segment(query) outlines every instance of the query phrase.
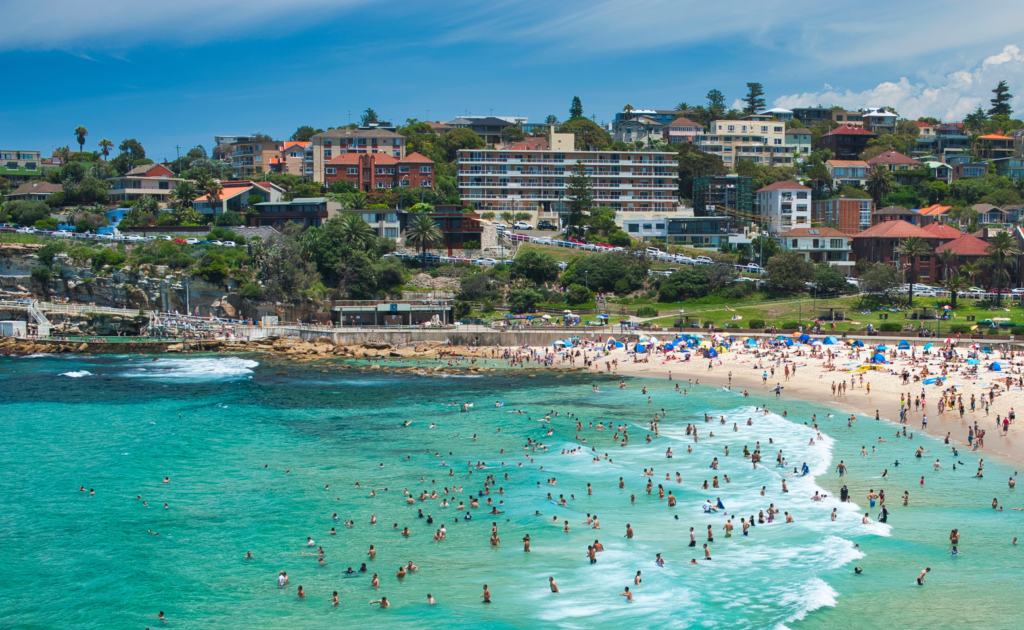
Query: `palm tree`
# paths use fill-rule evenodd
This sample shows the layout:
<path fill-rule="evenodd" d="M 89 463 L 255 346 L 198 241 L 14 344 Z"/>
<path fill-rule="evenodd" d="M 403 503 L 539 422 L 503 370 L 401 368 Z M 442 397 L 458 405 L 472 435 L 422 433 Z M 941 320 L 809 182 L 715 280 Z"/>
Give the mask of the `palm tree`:
<path fill-rule="evenodd" d="M 902 244 L 897 247 L 897 252 L 908 257 L 909 261 L 910 275 L 908 279 L 909 290 L 908 297 L 908 304 L 912 307 L 913 293 L 913 284 L 916 280 L 916 264 L 919 257 L 930 254 L 933 251 L 930 245 L 921 237 L 912 236 L 905 239 Z"/>
<path fill-rule="evenodd" d="M 1011 236 L 1009 232 L 1003 231 L 995 234 L 985 251 L 990 255 L 995 272 L 995 276 L 997 293 L 997 306 L 1001 305 L 1001 295 L 1002 282 L 1004 273 L 1003 270 L 1008 258 L 1013 262 L 1012 257 L 1022 253 L 1017 245 L 1015 239 Z"/>
<path fill-rule="evenodd" d="M 443 240 L 443 235 L 439 227 L 429 215 L 425 214 L 419 214 L 415 219 L 413 223 L 409 225 L 406 231 L 406 241 L 422 249 L 422 264 L 425 268 L 426 254 L 427 248 Z"/>
<path fill-rule="evenodd" d="M 874 199 L 877 207 L 881 207 L 882 199 L 887 195 L 895 190 L 897 186 L 893 175 L 888 169 L 881 165 L 877 165 L 868 176 L 867 185 L 867 189 Z"/>
<path fill-rule="evenodd" d="M 675 108 L 676 111 L 682 112 L 686 112 L 690 110 L 690 107 L 688 103 L 684 102 L 680 102 Z"/>
<path fill-rule="evenodd" d="M 627 117 L 634 111 L 634 107 L 630 104 L 628 104 L 624 106 L 623 111 L 627 116 Z"/>
<path fill-rule="evenodd" d="M 950 293 L 951 306 L 955 311 L 958 293 L 967 289 L 971 286 L 971 281 L 966 275 L 957 273 L 949 273 L 946 277 L 943 283 L 943 287 Z"/>
<path fill-rule="evenodd" d="M 90 133 L 88 131 L 84 126 L 80 125 L 75 128 L 74 133 L 80 146 L 80 153 L 84 151 L 84 145 L 86 136 Z"/>
<path fill-rule="evenodd" d="M 186 180 L 179 183 L 177 187 L 171 192 L 171 197 L 173 205 L 179 209 L 186 208 L 190 208 L 195 199 L 199 197 L 199 193 L 195 185 L 191 182 Z"/>
<path fill-rule="evenodd" d="M 976 283 L 978 278 L 984 271 L 979 263 L 969 262 L 965 262 L 961 267 L 961 274 L 968 278 L 972 285 Z"/>
<path fill-rule="evenodd" d="M 339 235 L 345 240 L 361 249 L 365 250 L 375 243 L 377 236 L 376 231 L 358 214 L 346 214 L 342 220 L 338 230 Z"/>
<path fill-rule="evenodd" d="M 940 264 L 940 270 L 943 278 L 947 277 L 950 271 L 955 270 L 959 265 L 958 257 L 955 252 L 948 248 L 937 251 L 937 259 Z"/>
<path fill-rule="evenodd" d="M 99 147 L 100 145 L 102 155 L 103 155 L 105 160 L 108 158 L 111 148 L 115 145 L 108 139 L 105 138 L 99 142 Z"/>
<path fill-rule="evenodd" d="M 60 161 L 62 166 L 68 164 L 70 161 L 70 153 L 69 148 L 66 144 L 64 147 L 60 147 L 55 150 L 56 155 Z"/>

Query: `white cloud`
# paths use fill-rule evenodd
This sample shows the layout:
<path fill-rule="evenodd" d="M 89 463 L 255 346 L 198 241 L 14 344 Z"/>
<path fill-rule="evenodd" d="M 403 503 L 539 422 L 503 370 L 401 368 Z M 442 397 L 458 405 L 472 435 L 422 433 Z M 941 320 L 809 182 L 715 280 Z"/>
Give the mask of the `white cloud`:
<path fill-rule="evenodd" d="M 1001 52 L 991 56 L 975 67 L 952 72 L 944 76 L 913 82 L 903 76 L 897 81 L 886 81 L 864 91 L 838 90 L 827 84 L 822 91 L 780 96 L 773 101 L 775 106 L 786 108 L 821 105 L 838 105 L 850 109 L 885 106 L 894 107 L 903 117 L 912 118 L 930 116 L 949 121 L 957 121 L 980 106 L 986 109 L 990 106 L 991 90 L 1002 80 L 1006 80 L 1013 90 L 1024 90 L 1024 54 L 1013 44 L 1005 46 Z M 1016 97 L 1012 103 L 1016 107 L 1024 101 Z"/>
<path fill-rule="evenodd" d="M 237 40 L 243 38 L 268 39 L 299 27 L 305 27 L 320 22 L 365 0 L 192 0 L 176 0 L 169 2 L 114 0 L 87 1 L 83 0 L 41 0 L 32 2 L 0 1 L 0 50 L 122 50 L 149 43 L 195 44 L 216 39 Z"/>

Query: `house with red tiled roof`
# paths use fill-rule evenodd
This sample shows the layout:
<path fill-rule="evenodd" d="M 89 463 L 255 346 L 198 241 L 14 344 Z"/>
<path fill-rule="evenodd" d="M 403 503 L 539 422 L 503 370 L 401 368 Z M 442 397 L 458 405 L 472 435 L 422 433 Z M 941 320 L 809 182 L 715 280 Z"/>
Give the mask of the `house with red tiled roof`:
<path fill-rule="evenodd" d="M 956 254 L 957 258 L 960 263 L 971 262 L 975 262 L 988 255 L 986 249 L 989 245 L 985 240 L 969 234 L 963 234 L 963 235 L 938 247 L 936 251 L 950 250 Z"/>
<path fill-rule="evenodd" d="M 834 159 L 845 160 L 857 160 L 862 152 L 867 148 L 868 141 L 878 136 L 877 135 L 860 126 L 847 123 L 835 128 L 821 136 L 819 140 L 819 148 L 828 149 L 832 152 Z"/>
<path fill-rule="evenodd" d="M 947 242 L 958 239 L 964 235 L 963 232 L 945 223 L 939 222 L 932 222 L 922 227 L 922 229 L 930 233 L 939 239 L 939 246 Z"/>
<path fill-rule="evenodd" d="M 755 212 L 763 218 L 770 233 L 774 234 L 798 228 L 811 226 L 811 189 L 793 180 L 772 183 L 756 191 L 755 202 Z"/>
<path fill-rule="evenodd" d="M 1015 141 L 1014 137 L 1006 135 L 1001 131 L 991 134 L 980 135 L 974 139 L 974 150 L 979 159 L 996 159 L 1014 157 L 1016 152 L 1015 147 Z"/>
<path fill-rule="evenodd" d="M 271 172 L 307 176 L 312 175 L 312 141 L 282 141 L 277 147 L 278 155 L 269 157 Z"/>
<path fill-rule="evenodd" d="M 920 168 L 923 163 L 900 153 L 891 149 L 865 161 L 872 169 L 880 165 L 890 171 L 909 170 Z"/>
<path fill-rule="evenodd" d="M 328 187 L 335 182 L 344 181 L 350 182 L 359 190 L 364 192 L 381 191 L 396 188 L 433 188 L 434 176 L 434 162 L 416 151 L 400 158 L 384 153 L 363 153 L 345 152 L 327 161 L 325 168 L 325 177 Z"/>
<path fill-rule="evenodd" d="M 137 166 L 124 175 L 108 178 L 110 189 L 108 193 L 109 201 L 114 203 L 137 200 L 146 196 L 154 197 L 159 203 L 168 203 L 171 193 L 181 182 L 188 181 L 178 177 L 166 166 L 159 164 L 149 164 Z"/>
<path fill-rule="evenodd" d="M 856 185 L 862 187 L 866 186 L 867 177 L 871 169 L 866 162 L 862 160 L 847 160 L 831 159 L 825 162 L 826 168 L 833 180 L 833 187 L 838 187 L 842 185 Z"/>
<path fill-rule="evenodd" d="M 687 143 L 699 143 L 700 139 L 705 133 L 704 126 L 684 117 L 678 117 L 670 123 L 662 128 L 662 132 L 664 141 L 671 145 Z"/>
<path fill-rule="evenodd" d="M 794 251 L 802 255 L 804 260 L 815 263 L 827 263 L 840 269 L 845 275 L 849 275 L 854 263 L 850 256 L 850 235 L 840 230 L 829 227 L 816 227 L 814 228 L 798 228 L 775 235 L 775 240 L 780 244 L 782 251 Z"/>
<path fill-rule="evenodd" d="M 932 232 L 902 220 L 880 222 L 852 237 L 852 248 L 854 261 L 862 259 L 872 263 L 898 264 L 900 269 L 909 269 L 909 261 L 896 250 L 908 237 L 920 237 L 934 249 L 940 245 L 944 240 Z M 920 257 L 916 262 L 918 278 L 923 282 L 929 282 L 937 278 L 935 256 L 929 253 Z"/>

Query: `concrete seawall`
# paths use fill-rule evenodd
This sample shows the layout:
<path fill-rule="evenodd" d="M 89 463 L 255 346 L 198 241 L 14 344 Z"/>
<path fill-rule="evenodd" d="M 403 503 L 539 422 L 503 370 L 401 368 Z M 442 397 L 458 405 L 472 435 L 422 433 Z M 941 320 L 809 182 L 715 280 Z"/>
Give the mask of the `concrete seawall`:
<path fill-rule="evenodd" d="M 624 338 L 616 332 L 608 329 L 586 330 L 502 331 L 477 327 L 462 329 L 404 329 L 389 330 L 373 329 L 369 330 L 347 329 L 340 330 L 327 328 L 316 329 L 282 326 L 259 327 L 255 326 L 236 326 L 236 332 L 240 338 L 255 340 L 277 337 L 286 338 L 292 337 L 311 342 L 326 336 L 336 345 L 357 345 L 367 342 L 381 342 L 393 345 L 430 342 L 447 343 L 458 346 L 474 345 L 487 346 L 520 346 L 524 345 L 549 346 L 556 341 L 572 337 L 588 338 L 596 341 L 598 337 L 606 338 L 610 336 Z M 634 342 L 638 336 L 634 333 L 628 337 Z"/>

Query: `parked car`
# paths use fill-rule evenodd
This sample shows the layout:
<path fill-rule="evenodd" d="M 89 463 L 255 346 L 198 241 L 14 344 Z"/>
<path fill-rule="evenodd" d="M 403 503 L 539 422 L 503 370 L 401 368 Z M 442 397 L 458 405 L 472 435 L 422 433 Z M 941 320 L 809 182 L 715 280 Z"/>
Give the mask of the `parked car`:
<path fill-rule="evenodd" d="M 236 246 L 236 242 L 228 240 L 230 241 L 226 241 L 222 242 L 222 246 L 234 248 Z"/>
<path fill-rule="evenodd" d="M 185 242 L 190 245 L 194 245 L 198 244 L 199 240 L 195 238 L 187 238 L 189 239 L 185 239 Z"/>
<path fill-rule="evenodd" d="M 214 240 L 210 242 L 211 245 L 220 246 L 224 243 L 218 240 Z M 176 241 L 177 243 L 177 238 Z"/>
<path fill-rule="evenodd" d="M 16 229 L 16 233 L 21 234 L 34 234 L 35 232 L 34 228 L 28 227 L 24 227 Z"/>
<path fill-rule="evenodd" d="M 123 239 L 127 242 L 143 242 L 145 239 L 141 236 L 134 234 L 129 234 Z"/>
<path fill-rule="evenodd" d="M 553 224 L 547 220 L 542 220 L 538 222 L 537 229 L 544 230 L 554 230 L 559 229 Z"/>
<path fill-rule="evenodd" d="M 709 265 L 713 263 L 712 259 L 708 257 L 704 256 L 699 256 L 695 258 L 695 263 L 700 264 Z"/>
<path fill-rule="evenodd" d="M 532 230 L 535 228 L 530 224 L 523 221 L 518 221 L 513 224 L 515 229 L 528 230 Z"/>

